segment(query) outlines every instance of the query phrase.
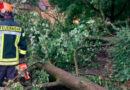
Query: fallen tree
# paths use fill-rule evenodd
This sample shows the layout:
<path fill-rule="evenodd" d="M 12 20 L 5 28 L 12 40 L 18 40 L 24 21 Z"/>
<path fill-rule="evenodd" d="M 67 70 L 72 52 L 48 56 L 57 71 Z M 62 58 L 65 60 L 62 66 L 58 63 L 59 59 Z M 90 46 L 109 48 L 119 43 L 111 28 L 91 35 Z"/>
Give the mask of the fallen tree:
<path fill-rule="evenodd" d="M 43 69 L 51 75 L 55 77 L 56 79 L 56 81 L 54 82 L 40 84 L 39 87 L 51 87 L 55 86 L 60 85 L 64 86 L 73 90 L 106 90 L 106 89 L 94 83 L 93 83 L 87 79 L 74 76 L 71 74 L 55 66 L 48 61 L 49 62 L 44 63 L 40 62 L 38 62 L 30 66 L 31 68 L 31 66 L 35 66 L 41 69 Z M 97 46 L 93 45 L 94 46 L 87 46 L 83 45 L 76 49 L 76 51 L 74 55 L 76 58 L 76 54 L 81 48 L 98 47 L 110 46 L 114 44 L 115 43 L 110 42 L 112 43 L 106 44 L 105 44 Z M 99 40 L 107 43 L 109 42 L 109 40 L 103 39 L 97 39 Z M 20 78 L 20 75 L 19 75 L 12 81 L 16 81 L 14 80 Z M 92 40 L 98 40 L 96 39 L 93 37 L 88 38 Z M 11 87 L 10 86 L 12 82 L 10 83 L 9 84 L 8 82 L 7 87 Z M 33 88 L 32 87 L 32 86 L 28 86 L 27 89 Z M 77 67 L 77 72 L 78 70 L 78 65 Z M 75 57 L 75 61 L 77 61 L 76 59 Z"/>
<path fill-rule="evenodd" d="M 56 81 L 54 82 L 40 84 L 39 87 L 51 87 L 59 85 L 61 85 L 71 89 L 72 90 L 107 90 L 107 89 L 100 86 L 94 83 L 93 83 L 87 79 L 86 78 L 76 77 L 69 73 L 55 66 L 48 61 L 49 62 L 44 63 L 38 62 L 30 66 L 35 66 L 41 69 L 43 69 L 51 75 L 55 77 L 56 79 Z M 14 82 L 16 80 L 19 78 L 20 78 L 20 74 L 24 73 L 25 72 L 21 72 L 15 79 L 7 83 L 5 89 L 3 90 L 8 90 L 10 87 Z M 28 86 L 26 89 L 26 90 L 30 90 L 32 87 L 33 86 Z"/>
<path fill-rule="evenodd" d="M 38 68 L 43 69 L 47 72 L 52 75 L 57 79 L 55 83 L 54 85 L 53 83 L 53 87 L 55 85 L 61 85 L 69 88 L 73 90 L 106 90 L 106 89 L 96 84 L 95 84 L 88 80 L 83 78 L 77 77 L 76 77 L 65 71 L 57 67 L 52 64 L 50 63 L 52 62 L 47 62 L 43 64 L 41 63 L 37 63 L 35 64 Z M 45 86 L 45 84 L 42 85 Z"/>

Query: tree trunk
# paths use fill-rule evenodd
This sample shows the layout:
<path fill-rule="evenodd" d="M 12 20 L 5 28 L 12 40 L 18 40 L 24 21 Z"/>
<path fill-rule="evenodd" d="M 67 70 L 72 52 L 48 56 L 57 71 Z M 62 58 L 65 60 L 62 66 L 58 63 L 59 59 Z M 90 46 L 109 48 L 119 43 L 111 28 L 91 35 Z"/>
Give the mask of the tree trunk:
<path fill-rule="evenodd" d="M 52 64 L 49 62 L 47 62 L 43 64 L 39 63 L 38 63 L 35 65 L 41 69 L 44 69 L 46 71 L 50 74 L 54 76 L 55 78 L 56 76 L 57 82 L 59 85 L 62 85 L 73 90 L 106 90 L 106 89 L 98 85 L 93 83 L 90 81 L 89 80 L 77 77 L 76 77 L 65 71 L 61 69 L 56 67 Z"/>

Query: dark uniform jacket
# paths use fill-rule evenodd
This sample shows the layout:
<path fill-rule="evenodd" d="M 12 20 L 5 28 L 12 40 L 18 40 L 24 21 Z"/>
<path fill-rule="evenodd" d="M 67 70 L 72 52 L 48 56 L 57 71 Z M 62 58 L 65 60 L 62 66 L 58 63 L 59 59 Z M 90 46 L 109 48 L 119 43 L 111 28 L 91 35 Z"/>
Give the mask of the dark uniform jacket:
<path fill-rule="evenodd" d="M 24 35 L 25 36 L 23 29 L 20 26 L 20 25 L 13 21 L 15 20 L 12 18 L 8 18 L 4 20 L 5 21 L 0 22 L 0 65 L 17 65 L 19 62 L 19 58 L 25 57 L 24 56 L 26 53 L 26 43 Z"/>

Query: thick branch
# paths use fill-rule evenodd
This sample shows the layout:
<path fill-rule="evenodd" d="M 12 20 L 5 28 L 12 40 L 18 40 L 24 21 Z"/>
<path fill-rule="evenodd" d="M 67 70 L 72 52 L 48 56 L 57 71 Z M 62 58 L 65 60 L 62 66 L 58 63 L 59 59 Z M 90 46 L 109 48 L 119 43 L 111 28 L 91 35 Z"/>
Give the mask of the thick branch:
<path fill-rule="evenodd" d="M 79 70 L 78 69 L 80 68 L 78 68 L 77 55 L 77 49 L 74 53 L 74 60 L 75 68 L 76 76 L 80 75 L 79 74 Z"/>
<path fill-rule="evenodd" d="M 50 87 L 51 87 L 59 85 L 59 83 L 57 82 L 49 82 L 51 83 L 47 83 L 41 84 L 41 87 L 47 87 L 45 88 Z"/>
<path fill-rule="evenodd" d="M 41 87 L 46 88 L 51 87 L 59 85 L 58 82 L 49 82 L 51 83 L 46 83 L 35 85 L 35 87 L 36 87 L 43 88 Z M 26 87 L 26 89 L 24 90 L 29 90 L 34 86 L 30 86 Z"/>
<path fill-rule="evenodd" d="M 61 69 L 56 67 L 49 62 L 45 63 L 44 65 L 40 63 L 36 63 L 38 64 L 36 66 L 40 68 L 40 69 L 45 68 L 43 69 L 52 75 L 58 78 L 59 80 L 59 84 L 69 88 L 73 90 L 107 90 L 105 88 L 101 87 L 100 86 L 93 83 L 86 79 L 87 80 L 77 77 L 73 76 L 69 73 L 65 71 L 64 71 Z"/>
<path fill-rule="evenodd" d="M 73 76 L 69 73 L 61 69 L 56 67 L 49 62 L 44 63 L 44 64 L 40 62 L 38 62 L 30 66 L 36 65 L 35 66 L 41 69 L 43 69 L 52 75 L 57 78 L 58 81 L 51 83 L 42 84 L 43 87 L 48 87 L 58 85 L 62 85 L 69 88 L 73 90 L 106 90 L 106 89 L 98 85 L 93 83 L 86 79 L 84 79 L 77 77 Z M 31 88 L 31 86 L 27 87 L 30 88 Z M 13 83 L 8 84 L 10 85 Z M 14 81 L 16 79 L 15 77 Z M 6 88 L 8 88 L 7 86 Z"/>

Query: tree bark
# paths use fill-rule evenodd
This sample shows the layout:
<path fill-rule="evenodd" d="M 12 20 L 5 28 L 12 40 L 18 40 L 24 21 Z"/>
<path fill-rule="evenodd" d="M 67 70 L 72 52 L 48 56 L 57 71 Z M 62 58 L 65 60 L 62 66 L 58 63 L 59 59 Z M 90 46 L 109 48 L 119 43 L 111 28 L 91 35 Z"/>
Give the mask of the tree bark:
<path fill-rule="evenodd" d="M 106 90 L 106 89 L 98 85 L 93 83 L 90 81 L 89 80 L 77 77 L 76 77 L 65 71 L 57 67 L 56 67 L 52 64 L 49 62 L 47 62 L 43 64 L 41 63 L 37 63 L 36 66 L 41 69 L 43 69 L 49 73 L 50 74 L 54 76 L 55 78 L 56 76 L 57 82 L 59 85 L 62 85 L 73 90 Z"/>

